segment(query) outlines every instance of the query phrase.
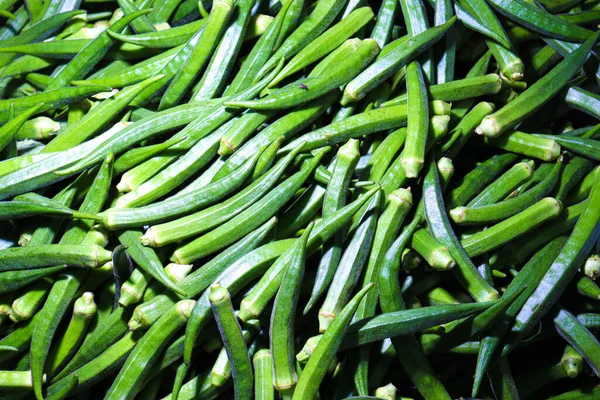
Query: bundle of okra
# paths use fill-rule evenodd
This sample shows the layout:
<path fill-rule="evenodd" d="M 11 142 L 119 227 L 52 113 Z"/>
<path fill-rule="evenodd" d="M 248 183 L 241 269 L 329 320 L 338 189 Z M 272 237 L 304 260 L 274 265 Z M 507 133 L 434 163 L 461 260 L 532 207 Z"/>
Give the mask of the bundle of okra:
<path fill-rule="evenodd" d="M 599 0 L 200 0 L 0 0 L 0 399 L 294 399 L 562 399 L 600 398 L 600 288 L 594 280 L 600 276 L 600 107 Z"/>

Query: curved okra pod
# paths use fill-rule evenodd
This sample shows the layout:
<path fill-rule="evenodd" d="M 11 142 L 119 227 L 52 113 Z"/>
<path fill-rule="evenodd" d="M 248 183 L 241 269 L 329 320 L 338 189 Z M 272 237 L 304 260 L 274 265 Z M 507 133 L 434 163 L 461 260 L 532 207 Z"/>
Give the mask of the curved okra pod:
<path fill-rule="evenodd" d="M 485 281 L 478 272 L 473 263 L 458 240 L 451 226 L 445 210 L 437 169 L 434 162 L 432 161 L 425 179 L 423 196 L 425 209 L 425 213 L 430 231 L 437 240 L 448 248 L 457 265 L 453 270 L 459 281 L 477 301 L 485 301 L 494 299 L 498 297 L 498 292 Z"/>
<path fill-rule="evenodd" d="M 562 203 L 554 198 L 548 197 L 543 199 L 522 211 L 500 222 L 485 230 L 468 237 L 461 241 L 461 245 L 470 257 L 474 257 L 496 248 L 506 243 L 515 239 L 547 221 L 556 218 L 560 213 L 562 209 Z"/>
<path fill-rule="evenodd" d="M 285 398 L 290 397 L 293 392 L 298 379 L 298 374 L 295 367 L 295 349 L 293 337 L 295 330 L 294 320 L 296 315 L 301 286 L 304 274 L 304 266 L 306 254 L 306 246 L 308 238 L 313 227 L 312 222 L 304 231 L 301 238 L 297 239 L 290 249 L 289 263 L 283 276 L 281 285 L 275 298 L 270 323 L 270 347 L 273 365 L 273 387 Z"/>
<path fill-rule="evenodd" d="M 205 26 L 207 19 L 200 19 L 184 25 L 177 26 L 163 31 L 159 31 L 139 33 L 134 35 L 127 35 L 116 32 L 112 30 L 107 30 L 108 35 L 117 40 L 128 43 L 148 48 L 171 48 L 182 45 L 194 35 L 197 31 Z"/>
<path fill-rule="evenodd" d="M 352 54 L 339 63 L 335 71 L 330 71 L 321 75 L 312 77 L 308 77 L 297 82 L 290 83 L 282 88 L 275 91 L 263 99 L 244 101 L 226 101 L 225 105 L 229 107 L 237 107 L 261 110 L 275 110 L 294 107 L 304 104 L 312 100 L 322 96 L 336 89 L 345 84 L 357 75 L 369 64 L 379 51 L 379 49 L 375 41 L 371 39 L 364 39 Z"/>
<path fill-rule="evenodd" d="M 254 3 L 252 0 L 243 0 L 236 3 L 236 17 L 227 28 L 218 46 L 215 50 L 210 62 L 202 78 L 197 84 L 191 97 L 194 101 L 198 101 L 210 99 L 218 96 L 224 89 L 228 75 L 233 71 L 234 64 L 241 48 L 246 33 Z M 280 60 L 276 60 L 273 66 L 277 66 Z"/>
<path fill-rule="evenodd" d="M 344 105 L 361 100 L 369 92 L 394 74 L 409 62 L 438 42 L 441 38 L 455 22 L 457 18 L 453 17 L 447 23 L 428 29 L 405 40 L 390 52 L 373 63 L 351 81 L 344 90 L 344 96 L 341 103 Z M 388 46 L 393 45 L 392 41 Z"/>
<path fill-rule="evenodd" d="M 22 295 L 18 297 L 12 302 L 11 307 L 10 318 L 13 322 L 17 322 L 31 319 L 37 312 L 41 308 L 44 301 L 53 282 L 53 279 L 49 278 L 45 278 L 35 283 Z"/>
<path fill-rule="evenodd" d="M 372 284 L 361 289 L 343 309 L 331 324 L 319 341 L 301 375 L 293 395 L 292 399 L 299 400 L 313 398 L 317 395 L 319 386 L 327 371 L 330 362 L 337 352 L 347 331 L 353 316 L 360 302 L 364 296 L 373 286 Z"/>
<path fill-rule="evenodd" d="M 337 154 L 329 182 L 326 189 L 323 201 L 323 208 L 322 215 L 324 219 L 345 205 L 350 182 L 360 157 L 359 146 L 358 140 L 350 139 L 346 144 L 341 147 Z M 308 312 L 320 297 L 325 290 L 330 285 L 340 260 L 343 246 L 344 236 L 342 231 L 334 237 L 333 243 L 326 243 L 323 248 L 322 255 L 317 271 L 312 291 L 311 296 L 304 309 L 304 315 Z"/>
<path fill-rule="evenodd" d="M 164 200 L 146 206 L 135 208 L 112 208 L 99 215 L 103 218 L 104 225 L 113 230 L 136 227 L 168 221 L 203 208 L 216 202 L 228 195 L 240 187 L 254 169 L 259 153 L 235 171 L 223 178 L 200 188 L 181 195 L 172 196 Z"/>
<path fill-rule="evenodd" d="M 562 89 L 581 67 L 589 55 L 589 53 L 600 35 L 600 33 L 596 33 L 588 39 L 576 50 L 570 53 L 565 59 L 542 78 L 529 87 L 514 100 L 509 103 L 493 114 L 484 118 L 476 131 L 478 134 L 493 138 L 499 136 L 508 130 L 514 127 L 533 113 L 546 103 Z"/>
<path fill-rule="evenodd" d="M 329 149 L 325 148 L 316 153 L 314 157 L 310 160 L 296 173 L 272 190 L 261 199 L 224 224 L 189 243 L 176 249 L 172 257 L 173 262 L 186 263 L 212 253 L 230 244 L 257 227 L 273 216 L 295 193 L 304 183 L 318 165 L 325 154 Z"/>
<path fill-rule="evenodd" d="M 420 254 L 430 267 L 437 270 L 448 270 L 454 267 L 456 263 L 450 254 L 447 248 L 439 243 L 431 236 L 427 230 L 422 229 L 415 232 L 410 243 L 411 247 Z"/>
<path fill-rule="evenodd" d="M 224 94 L 226 96 L 231 94 L 235 94 L 251 86 L 257 75 L 257 73 L 267 61 L 271 55 L 278 47 L 277 45 L 278 37 L 283 33 L 282 30 L 290 26 L 285 22 L 289 22 L 295 26 L 294 15 L 298 14 L 303 9 L 303 1 L 299 0 L 294 0 L 285 3 L 280 11 L 264 33 L 255 44 Z M 292 20 L 286 20 L 289 15 Z"/>
<path fill-rule="evenodd" d="M 217 226 L 221 223 L 225 222 L 249 207 L 265 195 L 273 186 L 298 153 L 302 150 L 303 145 L 301 145 L 277 163 L 271 170 L 240 192 L 224 202 L 195 213 L 170 222 L 150 227 L 141 239 L 143 244 L 148 246 L 157 247 L 183 239 L 205 231 Z M 184 231 L 183 227 L 187 227 Z"/>
<path fill-rule="evenodd" d="M 421 66 L 416 60 L 408 64 L 406 77 L 407 85 L 407 108 L 408 114 L 405 147 L 401 156 L 402 162 L 402 166 L 405 171 L 407 178 L 414 178 L 418 176 L 422 168 L 424 163 L 426 143 L 429 133 L 429 108 L 425 82 Z"/>
<path fill-rule="evenodd" d="M 524 193 L 510 199 L 487 205 L 476 206 L 458 207 L 449 211 L 449 214 L 453 221 L 459 224 L 482 224 L 496 222 L 506 219 L 518 213 L 531 206 L 552 192 L 558 182 L 560 174 L 564 167 L 564 163 L 560 159 L 555 165 L 550 173 L 538 184 Z"/>
<path fill-rule="evenodd" d="M 590 251 L 600 236 L 600 209 L 598 205 L 600 201 L 600 174 L 596 171 L 594 185 L 588 201 L 588 205 L 576 224 L 567 242 L 562 248 L 560 253 L 544 276 L 540 284 L 527 300 L 517 316 L 509 337 L 508 343 L 503 352 L 508 353 L 514 346 L 550 309 L 558 299 L 585 260 Z"/>

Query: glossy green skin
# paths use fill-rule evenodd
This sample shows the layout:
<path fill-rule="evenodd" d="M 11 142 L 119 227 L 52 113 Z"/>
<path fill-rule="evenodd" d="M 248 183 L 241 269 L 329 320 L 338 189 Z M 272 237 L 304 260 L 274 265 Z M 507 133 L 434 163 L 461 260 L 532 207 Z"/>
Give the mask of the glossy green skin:
<path fill-rule="evenodd" d="M 221 137 L 223 133 L 221 129 L 217 129 L 216 131 L 201 139 L 195 144 L 182 156 L 157 174 L 120 198 L 116 203 L 117 207 L 137 207 L 144 206 L 164 196 L 184 182 L 189 177 L 202 168 L 214 157 Z M 174 149 L 183 142 L 173 145 Z"/>
<path fill-rule="evenodd" d="M 286 203 L 292 198 L 295 193 L 304 183 L 312 173 L 328 149 L 323 149 L 298 172 L 269 192 L 261 199 L 224 224 L 220 226 L 189 243 L 176 249 L 172 258 L 179 263 L 187 263 L 214 252 L 237 240 L 269 219 Z"/>
<path fill-rule="evenodd" d="M 579 87 L 571 87 L 567 92 L 565 99 L 566 103 L 570 106 L 576 109 L 586 113 L 597 118 L 600 117 L 600 113 L 599 109 L 600 105 L 600 96 L 585 90 Z"/>
<path fill-rule="evenodd" d="M 509 338 L 509 345 L 505 352 L 514 346 L 516 340 L 520 338 L 534 326 L 540 318 L 548 312 L 558 299 L 577 272 L 578 268 L 582 265 L 593 246 L 600 236 L 600 209 L 598 205 L 600 201 L 600 181 L 598 172 L 596 172 L 595 183 L 589 198 L 587 207 L 579 219 L 566 243 L 539 285 L 527 301 L 517 316 Z"/>
<path fill-rule="evenodd" d="M 513 47 L 509 38 L 504 29 L 493 12 L 484 0 L 464 0 L 455 4 L 458 19 L 470 28 L 494 40 L 504 47 L 510 49 Z"/>
<path fill-rule="evenodd" d="M 254 386 L 254 398 L 258 400 L 274 400 L 275 396 L 271 381 L 272 368 L 271 355 L 269 349 L 261 349 L 255 353 L 253 359 L 254 375 L 255 379 Z"/>
<path fill-rule="evenodd" d="M 406 124 L 407 114 L 408 112 L 406 106 L 398 106 L 375 109 L 358 115 L 352 116 L 311 132 L 307 133 L 292 141 L 280 151 L 287 152 L 296 147 L 299 143 L 306 142 L 304 150 L 312 150 L 329 145 L 333 145 L 347 141 L 349 139 L 354 138 L 384 130 L 397 128 Z"/>
<path fill-rule="evenodd" d="M 600 343 L 592 333 L 584 326 L 580 323 L 574 315 L 563 309 L 560 310 L 554 319 L 554 324 L 560 336 L 564 339 L 585 359 L 587 363 L 592 369 L 597 376 L 600 372 Z"/>
<path fill-rule="evenodd" d="M 584 157 L 575 156 L 568 160 L 560 177 L 559 187 L 555 191 L 557 200 L 563 201 L 571 191 L 594 167 L 594 162 Z"/>
<path fill-rule="evenodd" d="M 152 227 L 146 232 L 145 236 L 149 245 L 163 245 L 184 239 L 193 235 L 204 232 L 220 224 L 229 220 L 245 210 L 260 199 L 264 197 L 275 184 L 292 161 L 295 156 L 303 147 L 297 147 L 295 151 L 279 161 L 270 171 L 235 195 L 223 202 L 198 212 L 164 224 L 157 225 Z M 203 221 L 200 223 L 195 223 L 198 221 Z"/>
<path fill-rule="evenodd" d="M 194 90 L 192 97 L 193 101 L 198 101 L 213 98 L 217 96 L 223 91 L 228 75 L 232 72 L 235 61 L 240 51 L 249 21 L 252 8 L 255 3 L 251 0 L 244 0 L 236 3 L 237 13 L 237 17 L 228 28 L 225 32 L 222 39 L 211 60 L 204 75 Z"/>
<path fill-rule="evenodd" d="M 132 149 L 124 153 L 116 160 L 114 165 L 115 175 L 121 175 L 125 172 L 128 172 L 137 166 L 159 154 L 184 140 L 186 138 L 172 138 L 161 143 Z"/>
<path fill-rule="evenodd" d="M 368 92 L 390 77 L 409 62 L 436 43 L 447 31 L 457 19 L 453 18 L 445 24 L 431 28 L 410 38 L 368 67 L 348 84 L 344 90 L 344 96 L 343 105 L 358 101 L 366 96 Z"/>
<path fill-rule="evenodd" d="M 38 216 L 46 216 L 58 218 L 71 217 L 73 216 L 73 212 L 67 208 L 59 208 L 48 205 L 38 204 L 25 201 L 8 201 L 6 202 L 0 202 L 0 220 L 10 220 Z"/>
<path fill-rule="evenodd" d="M 253 47 L 234 78 L 224 94 L 225 95 L 235 94 L 251 86 L 257 76 L 257 73 L 275 50 L 277 46 L 278 37 L 282 34 L 282 30 L 285 24 L 286 16 L 290 14 L 295 14 L 298 9 L 302 10 L 303 4 L 303 0 L 294 0 L 285 3 L 271 24 Z"/>
<path fill-rule="evenodd" d="M 459 281 L 469 292 L 473 297 L 479 301 L 484 301 L 491 300 L 498 297 L 498 292 L 485 281 L 477 271 L 473 263 L 458 240 L 450 224 L 448 217 L 446 214 L 436 165 L 432 163 L 426 176 L 424 183 L 423 196 L 425 209 L 425 213 L 430 231 L 433 237 L 448 248 L 457 265 L 452 270 Z"/>
<path fill-rule="evenodd" d="M 46 153 L 64 150 L 75 146 L 83 142 L 103 127 L 128 106 L 131 101 L 142 91 L 156 80 L 156 78 L 149 78 L 149 79 L 128 87 L 116 94 L 115 96 L 105 100 L 85 115 L 74 125 L 69 124 L 68 128 L 64 130 L 43 149 L 41 153 Z"/>
<path fill-rule="evenodd" d="M 45 68 L 55 64 L 55 62 L 50 59 L 46 59 L 34 56 L 26 55 L 14 60 L 8 65 L 4 69 L 0 70 L 0 79 L 2 79 L 14 76 L 26 74 L 29 72 L 34 72 Z"/>
<path fill-rule="evenodd" d="M 340 350 L 347 349 L 384 339 L 384 338 L 404 335 L 418 332 L 431 327 L 449 322 L 481 312 L 496 304 L 498 300 L 488 302 L 464 304 L 432 306 L 421 308 L 398 311 L 382 314 L 374 317 L 362 319 L 349 326 L 348 333 L 341 345 Z"/>
<path fill-rule="evenodd" d="M 490 5 L 497 11 L 508 18 L 526 27 L 543 35 L 554 37 L 559 39 L 583 42 L 592 36 L 593 32 L 570 23 L 545 11 L 538 7 L 523 0 L 489 0 Z"/>
<path fill-rule="evenodd" d="M 358 292 L 352 299 L 342 310 L 329 327 L 314 350 L 300 377 L 292 398 L 294 400 L 300 400 L 313 398 L 317 395 L 320 384 L 326 373 L 331 359 L 333 359 L 344 339 L 352 318 L 360 302 L 364 296 L 372 287 L 370 284 Z"/>
<path fill-rule="evenodd" d="M 480 351 L 478 356 L 473 394 L 476 395 L 485 373 L 497 350 L 503 336 L 510 327 L 510 323 L 519 311 L 527 299 L 535 289 L 549 268 L 567 239 L 566 237 L 560 237 L 555 240 L 543 248 L 530 259 L 521 270 L 517 276 L 508 287 L 506 293 L 508 295 L 515 292 L 518 288 L 526 287 L 524 291 L 510 307 L 506 311 L 505 318 L 493 328 L 489 335 L 482 339 Z"/>
<path fill-rule="evenodd" d="M 141 388 L 145 375 L 150 371 L 150 367 L 157 361 L 161 351 L 169 342 L 169 341 L 186 322 L 195 304 L 194 300 L 182 300 L 176 304 L 166 313 L 165 313 L 141 339 L 127 358 L 127 360 L 119 372 L 106 396 L 107 399 L 133 399 L 134 397 Z"/>
<path fill-rule="evenodd" d="M 3 285 L 0 289 L 0 294 L 12 292 L 20 288 L 28 285 L 35 281 L 44 277 L 52 275 L 65 269 L 67 265 L 60 265 L 51 267 L 28 270 L 8 271 L 0 273 L 0 279 L 3 283 Z"/>
<path fill-rule="evenodd" d="M 559 160 L 555 165 L 550 173 L 538 184 L 524 193 L 510 199 L 487 205 L 471 206 L 456 208 L 450 211 L 450 215 L 454 221 L 460 224 L 484 224 L 498 222 L 506 219 L 524 210 L 540 200 L 552 192 L 558 182 L 560 174 L 564 167 L 564 163 Z"/>
<path fill-rule="evenodd" d="M 508 130 L 514 127 L 532 114 L 556 95 L 567 83 L 582 66 L 593 46 L 596 42 L 600 34 L 596 34 L 589 38 L 576 50 L 570 53 L 565 59 L 542 78 L 538 80 L 514 100 L 509 103 L 493 114 L 483 119 L 482 123 L 477 129 L 477 133 L 490 137 L 497 137 Z"/>
<path fill-rule="evenodd" d="M 558 217 L 540 226 L 527 235 L 527 240 L 513 242 L 508 244 L 501 254 L 499 261 L 502 265 L 522 263 L 539 248 L 561 235 L 570 232 L 587 206 L 587 200 L 564 209 Z"/>
<path fill-rule="evenodd" d="M 233 153 L 250 137 L 254 134 L 257 129 L 275 114 L 274 112 L 266 111 L 261 112 L 255 111 L 248 111 L 239 117 L 231 128 L 227 130 L 221 139 L 218 154 L 222 156 L 226 156 Z"/>
<path fill-rule="evenodd" d="M 314 224 L 309 224 L 299 239 L 295 240 L 294 244 L 290 249 L 290 262 L 287 267 L 278 292 L 275 298 L 270 323 L 270 347 L 273 364 L 273 385 L 277 391 L 283 395 L 290 394 L 298 380 L 298 376 L 295 366 L 295 320 L 302 281 L 304 277 L 304 272 L 307 241 Z"/>
<path fill-rule="evenodd" d="M 194 112 L 205 107 L 202 105 L 194 104 L 180 106 L 154 114 L 126 127 L 100 145 L 96 147 L 84 157 L 79 156 L 79 162 L 62 173 L 77 172 L 97 163 L 105 157 L 107 153 L 112 151 L 115 154 L 119 154 L 134 145 L 142 141 L 150 139 L 172 129 L 180 127 L 192 122 L 195 118 Z M 79 146 L 84 146 L 92 141 L 89 141 Z"/>
<path fill-rule="evenodd" d="M 148 13 L 137 18 L 132 20 L 130 24 L 134 31 L 138 33 L 156 32 L 156 29 L 147 15 Z M 134 13 L 139 12 L 139 10 L 145 8 L 150 8 L 148 4 L 148 7 L 145 6 L 147 5 L 140 2 L 136 3 L 132 0 L 116 0 L 119 5 L 125 16 L 128 16 Z"/>
<path fill-rule="evenodd" d="M 243 337 L 241 328 L 234 313 L 229 292 L 218 284 L 211 286 L 209 298 L 215 319 L 231 364 L 236 399 L 246 399 L 252 397 L 253 377 L 252 367 L 246 344 Z"/>

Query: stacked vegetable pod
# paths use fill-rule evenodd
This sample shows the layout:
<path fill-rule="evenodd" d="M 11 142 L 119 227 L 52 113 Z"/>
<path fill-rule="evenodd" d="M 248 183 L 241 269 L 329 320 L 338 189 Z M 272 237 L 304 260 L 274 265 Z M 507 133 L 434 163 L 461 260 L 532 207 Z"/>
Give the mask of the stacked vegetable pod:
<path fill-rule="evenodd" d="M 0 398 L 14 399 L 104 398 L 109 399 L 283 399 L 406 398 L 561 399 L 600 398 L 600 288 L 595 281 L 600 275 L 600 58 L 598 48 L 599 0 L 384 0 L 380 1 L 128 0 L 0 0 Z"/>

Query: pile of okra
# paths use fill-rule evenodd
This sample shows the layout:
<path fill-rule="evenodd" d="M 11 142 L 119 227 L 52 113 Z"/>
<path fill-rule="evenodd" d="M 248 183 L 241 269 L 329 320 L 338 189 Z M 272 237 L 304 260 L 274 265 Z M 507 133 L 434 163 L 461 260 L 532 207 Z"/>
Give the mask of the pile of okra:
<path fill-rule="evenodd" d="M 0 0 L 0 399 L 280 400 L 395 399 L 600 399 L 600 213 L 600 0 Z"/>

